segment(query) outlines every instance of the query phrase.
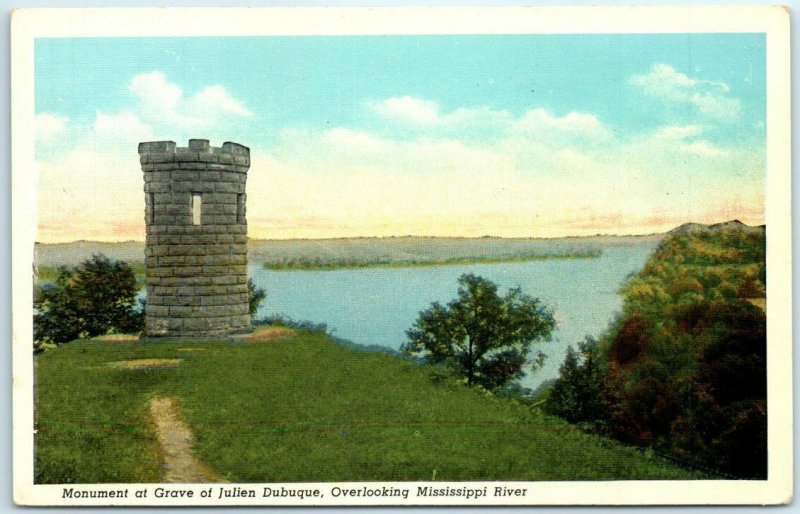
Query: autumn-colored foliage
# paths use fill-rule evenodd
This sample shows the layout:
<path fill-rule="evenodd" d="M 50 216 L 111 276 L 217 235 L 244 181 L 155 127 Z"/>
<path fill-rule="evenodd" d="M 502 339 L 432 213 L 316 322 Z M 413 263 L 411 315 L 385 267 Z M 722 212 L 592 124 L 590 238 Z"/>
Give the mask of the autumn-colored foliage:
<path fill-rule="evenodd" d="M 661 243 L 641 272 L 623 285 L 624 310 L 597 344 L 591 356 L 566 362 L 553 391 L 578 387 L 595 398 L 581 402 L 603 407 L 565 412 L 552 394 L 546 408 L 570 421 L 585 423 L 624 442 L 649 447 L 688 465 L 739 478 L 766 479 L 766 315 L 762 309 L 765 292 L 765 239 L 763 231 L 733 229 L 670 236 Z M 585 385 L 590 361 L 593 384 Z"/>

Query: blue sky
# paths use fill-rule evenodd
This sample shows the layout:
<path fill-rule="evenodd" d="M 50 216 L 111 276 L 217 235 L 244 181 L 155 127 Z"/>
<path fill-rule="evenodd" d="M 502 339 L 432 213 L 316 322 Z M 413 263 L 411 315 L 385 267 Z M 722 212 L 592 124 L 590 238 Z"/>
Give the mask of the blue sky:
<path fill-rule="evenodd" d="M 663 231 L 685 221 L 713 222 L 734 216 L 751 223 L 763 223 L 766 119 L 765 42 L 764 34 L 675 34 L 671 35 L 532 35 L 37 39 L 35 50 L 35 95 L 39 181 L 39 240 L 106 239 L 143 239 L 141 177 L 136 152 L 137 141 L 171 139 L 184 146 L 189 138 L 208 138 L 214 146 L 231 139 L 251 147 L 254 156 L 248 185 L 250 237 L 331 237 L 373 235 L 546 236 Z M 90 205 L 80 200 L 88 194 L 98 199 Z"/>

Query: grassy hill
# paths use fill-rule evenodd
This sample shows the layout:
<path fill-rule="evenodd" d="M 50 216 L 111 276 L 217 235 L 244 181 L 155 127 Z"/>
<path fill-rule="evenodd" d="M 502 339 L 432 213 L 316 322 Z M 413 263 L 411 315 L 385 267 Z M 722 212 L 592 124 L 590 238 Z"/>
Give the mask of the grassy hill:
<path fill-rule="evenodd" d="M 36 355 L 36 483 L 155 482 L 162 480 L 161 456 L 147 404 L 152 397 L 163 396 L 177 397 L 183 419 L 195 431 L 197 456 L 224 479 L 235 482 L 466 480 L 576 480 L 704 478 L 637 450 L 578 430 L 573 426 L 513 400 L 495 397 L 463 385 L 432 369 L 389 355 L 357 351 L 337 344 L 324 334 L 300 331 L 283 338 L 251 343 L 222 340 L 141 342 L 77 341 Z M 149 366 L 129 368 L 122 362 L 133 359 L 166 359 L 174 367 Z"/>

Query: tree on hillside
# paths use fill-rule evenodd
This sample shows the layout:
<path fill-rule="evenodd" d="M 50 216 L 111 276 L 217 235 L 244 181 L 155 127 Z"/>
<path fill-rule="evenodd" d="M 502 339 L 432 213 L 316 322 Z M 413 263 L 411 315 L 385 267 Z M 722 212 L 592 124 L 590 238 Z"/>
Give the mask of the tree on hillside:
<path fill-rule="evenodd" d="M 137 287 L 134 272 L 128 264 L 122 261 L 113 261 L 102 255 L 96 255 L 73 269 L 61 268 L 55 282 L 45 284 L 35 289 L 34 300 L 34 340 L 61 344 L 83 337 L 92 337 L 112 331 L 123 333 L 139 332 L 143 327 L 143 312 L 136 308 Z"/>
<path fill-rule="evenodd" d="M 498 296 L 496 284 L 474 274 L 464 274 L 458 280 L 458 298 L 443 306 L 436 301 L 427 309 L 421 312 L 413 327 L 407 331 L 408 341 L 404 346 L 404 351 L 411 354 L 423 355 L 429 362 L 449 365 L 465 378 L 469 385 L 478 384 L 487 389 L 493 389 L 524 376 L 524 367 L 528 362 L 528 355 L 532 343 L 548 339 L 556 325 L 551 310 L 540 304 L 539 300 L 523 294 L 519 288 L 511 289 L 504 297 Z"/>
<path fill-rule="evenodd" d="M 561 417 L 572 423 L 583 422 L 595 422 L 603 417 L 605 407 L 602 400 L 602 387 L 604 372 L 601 362 L 597 341 L 588 336 L 585 341 L 579 344 L 579 352 L 569 347 L 564 361 L 560 368 L 559 378 L 555 382 L 544 405 L 546 411 Z"/>

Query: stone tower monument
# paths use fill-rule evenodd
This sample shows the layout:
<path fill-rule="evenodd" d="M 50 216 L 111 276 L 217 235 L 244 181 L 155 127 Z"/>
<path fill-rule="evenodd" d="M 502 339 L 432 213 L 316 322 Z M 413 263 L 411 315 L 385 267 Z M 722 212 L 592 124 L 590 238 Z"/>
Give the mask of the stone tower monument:
<path fill-rule="evenodd" d="M 247 272 L 247 237 L 245 185 L 250 162 L 248 148 L 228 141 L 220 147 L 210 147 L 208 140 L 190 139 L 188 147 L 177 147 L 173 141 L 144 142 L 139 144 L 138 151 L 144 176 L 146 235 L 146 267 L 147 301 L 145 315 L 145 336 L 213 336 L 248 331 L 250 324 Z"/>

